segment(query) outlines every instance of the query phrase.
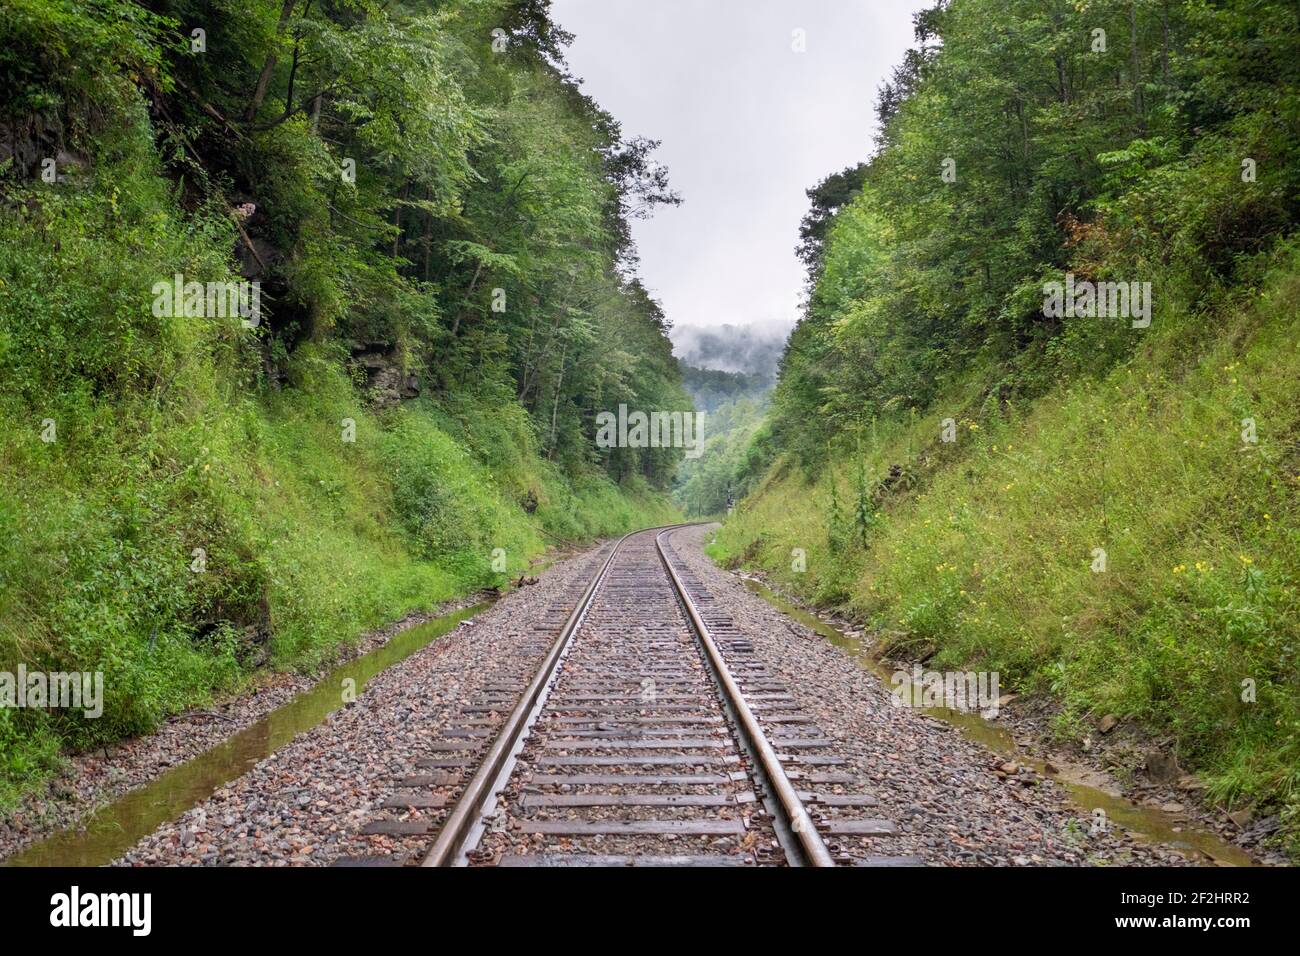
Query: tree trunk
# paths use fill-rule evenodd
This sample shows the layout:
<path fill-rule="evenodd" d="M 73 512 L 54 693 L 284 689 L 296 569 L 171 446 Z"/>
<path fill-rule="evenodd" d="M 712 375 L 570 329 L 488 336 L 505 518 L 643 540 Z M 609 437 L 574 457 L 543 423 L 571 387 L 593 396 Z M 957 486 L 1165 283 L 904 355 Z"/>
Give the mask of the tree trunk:
<path fill-rule="evenodd" d="M 392 256 L 394 259 L 398 258 L 401 238 L 401 212 L 402 206 L 401 201 L 395 203 L 394 214 L 394 221 L 395 233 L 392 250 Z M 409 197 L 410 184 L 408 181 L 403 187 L 401 194 L 401 200 L 404 201 Z"/>
<path fill-rule="evenodd" d="M 1161 59 L 1162 77 L 1167 85 L 1170 79 L 1169 72 L 1170 65 L 1169 0 L 1164 0 L 1161 13 L 1162 17 L 1162 50 Z"/>
<path fill-rule="evenodd" d="M 479 260 L 476 265 L 476 269 L 466 293 L 465 299 L 466 303 L 472 295 L 474 291 L 480 276 L 482 268 L 482 260 Z M 458 333 L 465 307 L 458 308 L 451 332 L 451 338 L 455 339 Z"/>
<path fill-rule="evenodd" d="M 422 265 L 423 281 L 428 283 L 431 263 L 431 250 L 432 214 L 426 210 L 422 242 L 423 248 L 423 260 Z M 426 190 L 426 201 L 431 200 L 431 191 Z"/>
<path fill-rule="evenodd" d="M 252 123 L 267 94 L 277 60 L 276 54 L 273 50 L 267 57 L 254 90 L 253 96 L 245 113 L 245 122 Z M 283 34 L 297 0 L 284 0 L 277 28 L 277 37 Z"/>
<path fill-rule="evenodd" d="M 561 357 L 561 365 L 555 389 L 552 412 L 548 454 L 548 459 L 553 461 L 556 448 L 556 435 L 558 411 L 558 404 L 560 399 L 563 379 L 566 367 L 568 341 L 566 341 Z"/>
<path fill-rule="evenodd" d="M 1130 0 L 1130 44 L 1131 80 L 1133 92 L 1133 99 L 1137 122 L 1137 130 L 1140 135 L 1146 135 L 1144 101 L 1141 88 L 1142 78 L 1138 37 L 1137 14 L 1137 0 Z"/>

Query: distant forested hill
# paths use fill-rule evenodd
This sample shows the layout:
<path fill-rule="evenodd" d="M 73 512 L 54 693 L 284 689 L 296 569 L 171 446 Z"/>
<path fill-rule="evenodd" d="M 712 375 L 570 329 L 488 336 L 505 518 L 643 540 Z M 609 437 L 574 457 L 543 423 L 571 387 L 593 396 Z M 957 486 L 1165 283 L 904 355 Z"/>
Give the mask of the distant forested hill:
<path fill-rule="evenodd" d="M 775 376 L 699 368 L 680 363 L 683 385 L 694 401 L 696 409 L 714 413 L 722 404 L 745 398 L 758 398 L 770 391 L 775 384 Z"/>
<path fill-rule="evenodd" d="M 715 326 L 677 326 L 671 331 L 675 352 L 683 362 L 696 368 L 729 371 L 765 378 L 775 379 L 790 329 L 790 323 L 770 321 L 734 324 L 726 323 Z"/>
<path fill-rule="evenodd" d="M 699 410 L 705 413 L 705 452 L 699 459 L 684 459 L 679 466 L 674 489 L 675 500 L 692 516 L 716 515 L 725 512 L 729 501 L 738 499 L 748 491 L 756 469 L 746 460 L 769 407 L 769 397 L 776 380 L 773 356 L 776 343 L 768 336 L 752 336 L 744 327 L 724 326 L 711 335 L 711 353 L 720 356 L 726 341 L 765 342 L 763 346 L 728 354 L 747 371 L 724 371 L 712 368 L 697 368 L 680 359 L 683 384 Z"/>

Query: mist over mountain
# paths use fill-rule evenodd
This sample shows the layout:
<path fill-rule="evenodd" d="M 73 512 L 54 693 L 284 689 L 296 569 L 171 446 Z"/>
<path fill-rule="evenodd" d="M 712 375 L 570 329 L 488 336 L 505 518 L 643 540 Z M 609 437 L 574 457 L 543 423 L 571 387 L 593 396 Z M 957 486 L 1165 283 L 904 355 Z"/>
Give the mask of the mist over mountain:
<path fill-rule="evenodd" d="M 793 323 L 784 319 L 738 325 L 701 326 L 687 325 L 675 327 L 670 334 L 676 354 L 683 363 L 700 368 L 742 373 L 774 381 L 782 354 Z"/>
<path fill-rule="evenodd" d="M 793 323 L 778 321 L 733 325 L 676 327 L 671 334 L 686 391 L 690 394 L 696 410 L 705 413 L 706 452 L 700 458 L 681 461 L 675 480 L 674 497 L 689 516 L 720 515 L 752 486 L 745 477 L 754 471 L 746 467 L 748 449 L 761 429 L 770 404 L 779 365 Z"/>
<path fill-rule="evenodd" d="M 692 399 L 696 410 L 712 413 L 724 405 L 745 398 L 764 399 L 775 385 L 775 378 L 771 376 L 698 368 L 679 360 L 684 387 Z"/>

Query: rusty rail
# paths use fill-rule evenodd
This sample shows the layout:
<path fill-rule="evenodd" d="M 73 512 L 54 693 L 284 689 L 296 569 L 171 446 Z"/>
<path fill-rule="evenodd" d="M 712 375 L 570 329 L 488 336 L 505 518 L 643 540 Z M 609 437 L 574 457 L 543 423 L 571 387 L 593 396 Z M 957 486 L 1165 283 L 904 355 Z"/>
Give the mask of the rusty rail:
<path fill-rule="evenodd" d="M 760 763 L 761 769 L 785 816 L 785 822 L 797 838 L 804 859 L 792 863 L 816 867 L 835 867 L 835 862 L 796 790 L 784 771 L 777 753 L 769 741 L 728 667 L 697 607 L 665 551 L 661 538 L 676 528 L 668 528 L 656 535 L 656 547 L 677 593 L 731 706 L 740 722 L 740 728 Z"/>
<path fill-rule="evenodd" d="M 497 791 L 496 782 L 503 774 L 508 776 L 514 755 L 519 750 L 528 729 L 545 700 L 545 691 L 604 579 L 624 542 L 636 532 L 632 532 L 619 539 L 575 606 L 537 672 L 513 709 L 482 763 L 441 828 L 433 845 L 422 861 L 421 866 L 435 867 L 458 865 L 475 829 L 479 825 L 484 807 Z"/>
<path fill-rule="evenodd" d="M 484 821 L 508 783 L 533 726 L 546 706 L 555 677 L 622 548 L 631 536 L 653 533 L 658 558 L 700 644 L 722 700 L 734 718 L 738 738 L 755 761 L 754 772 L 769 793 L 768 806 L 783 834 L 780 841 L 789 863 L 796 866 L 835 866 L 834 860 L 760 724 L 728 666 L 697 605 L 666 552 L 662 537 L 689 524 L 680 524 L 629 533 L 618 540 L 573 607 L 538 668 L 496 736 L 483 759 L 438 832 L 433 844 L 421 861 L 422 866 L 462 866 L 484 832 Z"/>

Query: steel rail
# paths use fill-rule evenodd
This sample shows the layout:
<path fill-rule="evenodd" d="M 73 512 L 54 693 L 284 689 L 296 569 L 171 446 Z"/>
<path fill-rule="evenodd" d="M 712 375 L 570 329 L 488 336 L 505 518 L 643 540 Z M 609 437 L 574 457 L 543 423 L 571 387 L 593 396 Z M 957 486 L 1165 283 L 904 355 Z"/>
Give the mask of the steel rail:
<path fill-rule="evenodd" d="M 655 537 L 656 548 L 676 591 L 717 675 L 729 701 L 741 724 L 741 729 L 759 760 L 763 771 L 776 795 L 791 830 L 796 836 L 805 858 L 802 863 L 814 867 L 835 867 L 835 861 L 822 839 L 795 788 L 787 776 L 776 751 L 770 743 L 727 666 L 698 609 L 665 551 L 662 537 L 684 525 L 678 525 L 660 531 Z"/>
<path fill-rule="evenodd" d="M 498 792 L 497 780 L 512 769 L 512 757 L 521 748 L 527 732 L 545 701 L 545 691 L 592 603 L 596 593 L 611 567 L 622 545 L 634 535 L 658 529 L 644 529 L 628 533 L 618 540 L 600 569 L 592 578 L 552 645 L 535 675 L 519 699 L 477 771 L 456 803 L 421 865 L 430 867 L 453 866 L 460 862 L 480 821 L 485 806 Z"/>

